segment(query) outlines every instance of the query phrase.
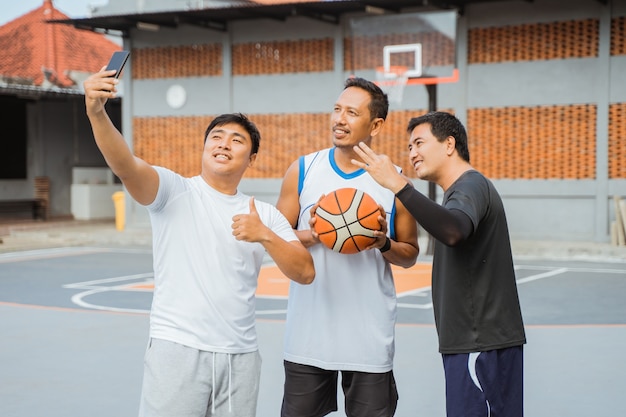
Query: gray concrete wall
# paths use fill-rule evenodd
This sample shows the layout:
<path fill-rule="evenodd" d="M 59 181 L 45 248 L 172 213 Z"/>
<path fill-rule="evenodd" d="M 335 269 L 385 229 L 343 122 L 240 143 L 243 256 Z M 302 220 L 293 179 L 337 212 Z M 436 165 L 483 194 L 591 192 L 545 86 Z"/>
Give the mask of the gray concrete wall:
<path fill-rule="evenodd" d="M 609 180 L 607 176 L 608 124 L 608 106 L 612 103 L 626 102 L 626 56 L 609 56 L 609 26 L 612 17 L 626 15 L 626 0 L 610 1 L 605 5 L 598 1 L 582 0 L 537 0 L 479 4 L 467 7 L 458 24 L 457 47 L 461 77 L 459 82 L 438 86 L 438 108 L 452 108 L 464 122 L 469 108 L 517 106 L 562 105 L 588 103 L 596 104 L 598 109 L 597 144 L 598 165 L 595 179 L 582 181 L 556 180 L 494 180 L 505 202 L 512 236 L 517 239 L 543 239 L 608 241 L 610 222 L 614 217 L 612 195 L 626 196 L 626 180 Z M 199 115 L 236 111 L 248 113 L 315 113 L 329 111 L 348 73 L 339 66 L 328 72 L 236 77 L 231 75 L 229 51 L 232 44 L 253 41 L 288 40 L 328 37 L 335 39 L 336 57 L 342 57 L 342 40 L 347 30 L 347 16 L 339 26 L 300 17 L 293 17 L 283 22 L 272 20 L 232 22 L 227 33 L 185 26 L 153 32 L 133 30 L 126 41 L 126 48 L 221 42 L 225 53 L 223 77 L 209 77 L 134 81 L 124 103 L 124 130 L 127 137 L 132 137 L 131 117 Z M 549 60 L 528 62 L 467 65 L 467 31 L 473 28 L 582 19 L 600 18 L 600 54 L 598 58 Z M 241 189 L 271 203 L 276 201 L 281 180 L 244 180 Z M 401 108 L 427 108 L 427 95 L 424 86 L 407 86 Z M 187 102 L 181 109 L 171 109 L 165 100 L 166 92 L 173 85 L 181 85 L 187 91 Z M 128 201 L 128 216 L 129 226 L 147 224 L 146 210 Z M 374 79 L 374 69 L 370 73 L 360 75 Z"/>

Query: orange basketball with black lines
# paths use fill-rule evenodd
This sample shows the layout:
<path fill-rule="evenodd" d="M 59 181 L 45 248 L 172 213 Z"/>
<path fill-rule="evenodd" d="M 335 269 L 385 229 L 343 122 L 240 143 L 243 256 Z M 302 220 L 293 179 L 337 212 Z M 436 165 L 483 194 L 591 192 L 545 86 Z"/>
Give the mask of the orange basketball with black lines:
<path fill-rule="evenodd" d="M 379 231 L 381 226 L 378 220 L 380 213 L 377 202 L 365 192 L 354 188 L 338 189 L 327 195 L 321 200 L 315 213 L 316 221 L 314 225 L 314 230 L 319 236 L 320 241 L 328 248 L 343 254 L 352 254 L 360 252 L 375 242 L 374 231 Z"/>

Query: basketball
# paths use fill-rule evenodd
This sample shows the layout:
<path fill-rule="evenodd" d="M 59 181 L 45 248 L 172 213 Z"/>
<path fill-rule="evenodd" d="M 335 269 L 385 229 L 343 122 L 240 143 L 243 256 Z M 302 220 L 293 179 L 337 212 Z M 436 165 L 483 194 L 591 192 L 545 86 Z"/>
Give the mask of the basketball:
<path fill-rule="evenodd" d="M 373 232 L 382 229 L 378 219 L 380 215 L 378 204 L 371 196 L 360 190 L 353 188 L 338 189 L 327 195 L 321 200 L 315 213 L 316 221 L 314 225 L 314 230 L 319 236 L 320 241 L 327 247 L 338 253 L 347 254 L 359 253 L 373 243 L 376 239 Z"/>

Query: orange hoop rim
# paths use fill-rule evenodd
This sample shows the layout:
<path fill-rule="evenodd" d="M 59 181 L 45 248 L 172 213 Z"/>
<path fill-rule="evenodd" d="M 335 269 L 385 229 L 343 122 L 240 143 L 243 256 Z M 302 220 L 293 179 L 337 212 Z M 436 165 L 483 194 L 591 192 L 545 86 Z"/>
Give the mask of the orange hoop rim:
<path fill-rule="evenodd" d="M 395 77 L 386 78 L 384 76 L 380 76 L 377 74 L 384 74 L 384 67 L 377 67 L 376 70 L 378 79 L 375 83 L 379 86 L 386 86 L 395 85 L 401 82 L 402 84 L 411 85 L 428 85 L 446 83 L 454 83 L 459 81 L 459 72 L 457 68 L 453 69 L 452 75 L 443 77 L 410 77 L 406 80 L 398 75 Z"/>
<path fill-rule="evenodd" d="M 408 70 L 408 66 L 396 65 L 390 66 L 388 71 L 385 71 L 385 66 L 380 66 L 376 67 L 377 76 L 387 79 L 392 79 L 401 77 Z M 388 75 L 394 75 L 391 77 Z"/>

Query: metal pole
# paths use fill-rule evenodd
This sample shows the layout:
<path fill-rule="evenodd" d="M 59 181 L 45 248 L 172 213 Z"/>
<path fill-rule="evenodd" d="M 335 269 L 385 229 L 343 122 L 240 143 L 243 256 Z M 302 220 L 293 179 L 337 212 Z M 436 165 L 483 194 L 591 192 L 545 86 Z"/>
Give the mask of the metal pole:
<path fill-rule="evenodd" d="M 437 111 L 437 84 L 428 84 L 424 86 L 427 88 L 428 98 L 428 108 L 429 112 Z M 428 187 L 428 196 L 432 201 L 436 201 L 437 194 L 436 189 L 436 184 L 432 182 L 429 182 Z M 434 254 L 434 238 L 429 234 L 428 240 L 427 251 L 428 256 Z"/>

